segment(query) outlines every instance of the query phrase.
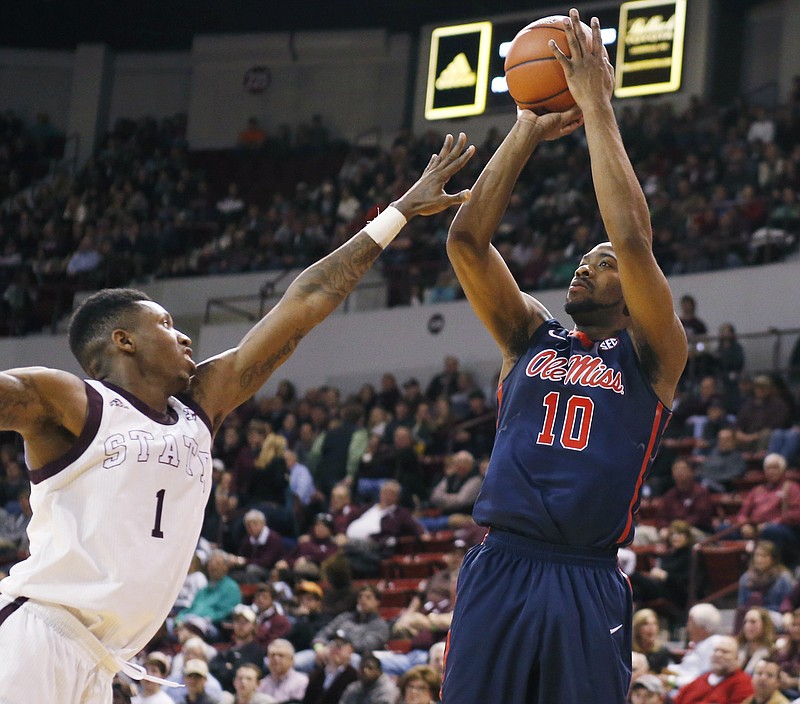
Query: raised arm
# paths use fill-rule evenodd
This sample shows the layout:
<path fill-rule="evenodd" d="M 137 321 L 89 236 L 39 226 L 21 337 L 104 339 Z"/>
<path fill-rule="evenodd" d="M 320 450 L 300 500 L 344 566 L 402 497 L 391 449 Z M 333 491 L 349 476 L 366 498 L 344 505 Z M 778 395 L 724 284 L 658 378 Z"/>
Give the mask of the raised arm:
<path fill-rule="evenodd" d="M 535 298 L 521 292 L 508 267 L 491 241 L 505 211 L 519 174 L 541 140 L 556 138 L 574 131 L 581 124 L 579 111 L 575 109 L 565 113 L 538 116 L 529 111 L 520 111 L 516 122 L 473 186 L 471 199 L 460 208 L 450 228 L 447 243 L 447 252 L 460 283 L 473 309 L 495 340 L 504 355 L 504 367 L 514 361 L 534 330 L 550 314 Z"/>
<path fill-rule="evenodd" d="M 564 23 L 572 58 L 566 57 L 552 41 L 551 46 L 565 73 L 570 90 L 583 113 L 586 136 L 590 154 L 592 177 L 603 222 L 617 258 L 623 294 L 632 322 L 630 330 L 641 359 L 647 363 L 655 391 L 666 404 L 671 405 L 675 387 L 686 363 L 687 345 L 683 327 L 674 311 L 671 291 L 666 278 L 655 260 L 652 249 L 652 234 L 648 205 L 624 147 L 611 103 L 614 81 L 614 72 L 602 43 L 598 18 L 591 19 L 592 39 L 588 39 L 583 31 L 576 32 L 580 19 L 578 11 L 573 8 Z"/>
<path fill-rule="evenodd" d="M 440 152 L 432 156 L 420 179 L 386 212 L 343 245 L 301 273 L 292 283 L 276 306 L 248 332 L 237 347 L 199 364 L 190 392 L 208 414 L 215 429 L 219 427 L 225 415 L 254 394 L 270 376 L 293 352 L 302 338 L 332 312 L 352 290 L 406 221 L 417 215 L 431 215 L 469 199 L 469 190 L 453 195 L 446 194 L 443 187 L 451 177 L 465 165 L 474 152 L 474 146 L 466 147 L 466 137 L 462 132 L 457 139 L 447 136 Z"/>

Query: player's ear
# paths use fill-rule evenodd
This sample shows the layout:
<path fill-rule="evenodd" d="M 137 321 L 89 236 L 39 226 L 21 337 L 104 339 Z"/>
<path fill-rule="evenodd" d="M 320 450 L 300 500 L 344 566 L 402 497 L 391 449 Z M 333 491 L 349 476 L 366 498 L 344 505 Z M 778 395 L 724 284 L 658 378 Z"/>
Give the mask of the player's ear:
<path fill-rule="evenodd" d="M 115 329 L 112 333 L 112 344 L 116 349 L 130 353 L 135 352 L 135 345 L 133 337 L 129 331 L 122 329 Z"/>

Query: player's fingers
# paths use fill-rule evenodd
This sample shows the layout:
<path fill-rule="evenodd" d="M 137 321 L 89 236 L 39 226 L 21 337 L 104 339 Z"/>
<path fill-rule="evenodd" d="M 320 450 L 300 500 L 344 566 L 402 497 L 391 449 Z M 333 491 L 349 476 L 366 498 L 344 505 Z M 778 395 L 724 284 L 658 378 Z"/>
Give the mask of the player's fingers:
<path fill-rule="evenodd" d="M 454 139 L 452 135 L 448 133 L 445 138 L 441 149 L 438 156 L 443 159 L 449 154 L 451 150 L 453 145 Z"/>
<path fill-rule="evenodd" d="M 461 204 L 468 201 L 471 197 L 471 192 L 469 189 L 465 189 L 456 194 L 445 194 L 445 200 L 448 207 L 455 205 Z"/>
<path fill-rule="evenodd" d="M 443 162 L 446 165 L 462 156 L 467 142 L 467 138 L 465 133 L 461 132 L 452 147 L 449 153 Z"/>
<path fill-rule="evenodd" d="M 564 30 L 571 56 L 573 58 L 582 56 L 584 52 L 580 39 L 579 32 L 582 33 L 582 29 L 580 26 L 580 20 L 577 12 L 574 8 L 570 10 L 569 17 L 565 17 L 563 21 Z"/>
<path fill-rule="evenodd" d="M 470 145 L 462 154 L 448 164 L 443 167 L 442 174 L 446 181 L 448 179 L 454 174 L 460 170 L 472 157 L 476 151 L 474 145 Z"/>
<path fill-rule="evenodd" d="M 602 40 L 602 35 L 599 20 L 597 17 L 592 17 L 590 23 L 592 34 L 592 54 L 601 55 L 604 53 L 604 46 Z"/>
<path fill-rule="evenodd" d="M 562 68 L 562 69 L 566 71 L 569 64 L 569 58 L 561 50 L 556 43 L 552 38 L 548 43 L 548 45 L 557 61 L 558 61 Z"/>

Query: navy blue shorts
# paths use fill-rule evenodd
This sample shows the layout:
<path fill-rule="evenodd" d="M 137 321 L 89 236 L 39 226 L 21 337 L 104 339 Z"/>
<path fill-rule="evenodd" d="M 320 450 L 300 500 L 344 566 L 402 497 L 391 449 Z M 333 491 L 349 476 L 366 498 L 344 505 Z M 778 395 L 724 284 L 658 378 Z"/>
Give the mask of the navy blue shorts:
<path fill-rule="evenodd" d="M 618 567 L 615 552 L 540 543 L 519 535 L 493 528 L 483 543 L 467 552 L 459 576 L 456 603 L 447 645 L 442 697 L 443 704 L 486 704 L 491 701 L 506 704 L 624 704 L 630 682 L 632 598 L 628 580 Z"/>

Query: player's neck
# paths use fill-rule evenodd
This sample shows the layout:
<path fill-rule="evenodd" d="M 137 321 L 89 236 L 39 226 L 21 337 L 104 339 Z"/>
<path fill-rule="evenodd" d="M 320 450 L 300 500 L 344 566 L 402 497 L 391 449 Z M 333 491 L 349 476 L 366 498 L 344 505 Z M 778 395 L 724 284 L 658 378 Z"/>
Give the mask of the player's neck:
<path fill-rule="evenodd" d="M 158 384 L 139 376 L 133 377 L 128 374 L 118 372 L 107 375 L 102 381 L 112 384 L 126 391 L 157 412 L 166 413 L 168 406 L 168 399 L 171 394 Z"/>

